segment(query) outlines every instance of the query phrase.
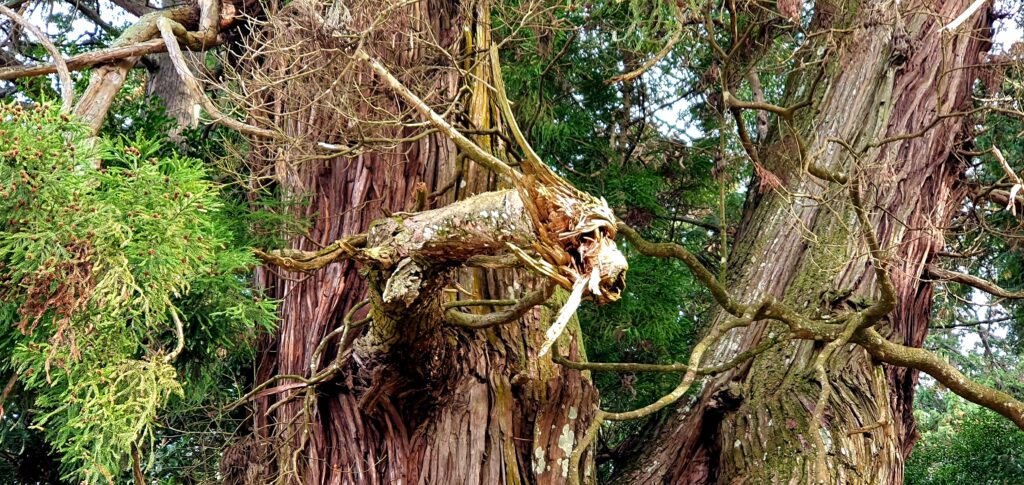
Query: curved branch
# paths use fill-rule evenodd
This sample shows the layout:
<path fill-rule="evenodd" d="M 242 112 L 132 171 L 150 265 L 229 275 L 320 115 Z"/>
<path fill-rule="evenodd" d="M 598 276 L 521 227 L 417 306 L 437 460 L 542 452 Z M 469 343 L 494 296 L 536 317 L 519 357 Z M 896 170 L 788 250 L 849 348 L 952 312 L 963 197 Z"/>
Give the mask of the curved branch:
<path fill-rule="evenodd" d="M 1009 299 L 1019 299 L 1024 298 L 1024 290 L 1018 291 L 1007 290 L 988 280 L 967 274 L 952 271 L 941 268 L 935 265 L 929 265 L 926 270 L 935 277 L 945 281 L 949 281 L 966 285 L 986 292 L 997 297 Z"/>
<path fill-rule="evenodd" d="M 683 28 L 681 24 L 673 33 L 669 40 L 656 54 L 632 71 L 615 76 L 609 79 L 605 80 L 604 84 L 614 84 L 616 83 L 630 81 L 642 75 L 666 57 L 682 38 Z M 673 6 L 676 3 L 672 2 Z"/>
<path fill-rule="evenodd" d="M 157 24 L 162 38 L 166 45 L 168 55 L 180 78 L 191 95 L 210 115 L 215 123 L 248 135 L 272 139 L 281 139 L 286 138 L 282 133 L 254 126 L 235 119 L 222 113 L 203 91 L 189 69 L 178 44 L 178 38 L 187 35 L 184 27 L 168 18 L 164 17 L 157 20 Z M 200 24 L 200 28 L 204 26 L 207 16 L 204 16 Z M 207 29 L 199 32 L 209 32 Z"/>
<path fill-rule="evenodd" d="M 74 103 L 74 84 L 71 78 L 69 69 L 60 51 L 52 44 L 47 35 L 16 12 L 3 5 L 0 5 L 0 12 L 7 16 L 33 34 L 53 58 L 56 71 L 60 79 L 60 85 L 63 101 L 62 110 L 66 112 L 70 111 Z"/>
<path fill-rule="evenodd" d="M 850 185 L 849 192 L 860 226 L 862 234 L 868 247 L 871 260 L 881 292 L 881 298 L 866 309 L 862 310 L 863 321 L 859 323 L 861 328 L 872 326 L 896 307 L 897 298 L 895 289 L 888 271 L 888 265 L 879 243 L 873 227 L 863 204 L 860 188 L 860 179 L 856 178 Z"/>
<path fill-rule="evenodd" d="M 680 363 L 672 364 L 615 363 L 600 363 L 571 361 L 556 353 L 553 358 L 554 362 L 572 369 L 602 372 L 642 372 L 673 373 L 684 372 L 689 369 L 689 365 Z M 715 366 L 698 368 L 694 371 L 699 375 L 708 375 L 720 373 L 731 369 L 781 343 L 793 339 L 794 335 L 787 335 L 783 338 L 767 339 L 756 346 L 741 353 L 724 363 Z"/>
<path fill-rule="evenodd" d="M 268 264 L 292 271 L 305 272 L 316 270 L 324 267 L 332 263 L 354 258 L 359 252 L 359 248 L 365 247 L 367 239 L 365 233 L 340 239 L 318 251 L 306 251 L 286 249 L 270 251 L 269 253 L 258 249 L 253 249 L 254 256 Z"/>
<path fill-rule="evenodd" d="M 482 329 L 504 324 L 517 320 L 531 309 L 547 300 L 553 293 L 555 286 L 546 282 L 543 287 L 528 294 L 508 309 L 479 315 L 457 311 L 453 309 L 454 304 L 479 303 L 477 302 L 450 302 L 444 306 L 448 308 L 445 313 L 446 321 L 450 324 L 471 329 Z"/>
<path fill-rule="evenodd" d="M 764 102 L 750 102 L 739 99 L 732 95 L 730 91 L 726 90 L 723 93 L 723 100 L 727 106 L 731 108 L 759 110 L 774 113 L 780 116 L 788 122 L 792 122 L 793 116 L 795 109 L 792 107 L 787 108 Z"/>
<path fill-rule="evenodd" d="M 172 319 L 175 325 L 176 345 L 174 349 L 165 357 L 164 362 L 167 363 L 171 363 L 180 355 L 184 348 L 185 342 L 183 324 L 176 310 L 173 305 L 168 304 Z"/>
<path fill-rule="evenodd" d="M 853 341 L 859 344 L 878 360 L 893 365 L 912 368 L 926 373 L 963 398 L 997 412 L 1012 421 L 1024 431 L 1024 403 L 1006 393 L 983 385 L 968 378 L 953 366 L 925 349 L 904 346 L 887 340 L 873 329 L 863 329 L 854 336 Z"/>
<path fill-rule="evenodd" d="M 4 412 L 4 403 L 12 391 L 19 378 L 21 374 L 15 371 L 8 380 L 4 387 L 0 393 L 0 416 L 3 416 Z"/>
<path fill-rule="evenodd" d="M 719 338 L 731 329 L 748 325 L 758 318 L 767 302 L 763 302 L 752 312 L 748 311 L 742 317 L 731 320 L 724 324 L 714 326 L 705 337 L 694 346 L 689 359 L 689 368 L 676 388 L 653 403 L 631 411 L 621 412 L 609 412 L 599 409 L 595 413 L 594 419 L 570 455 L 569 469 L 570 485 L 579 485 L 579 464 L 584 451 L 593 442 L 602 423 L 607 420 L 616 421 L 633 420 L 648 416 L 679 400 L 688 390 L 696 378 L 697 374 L 696 370 L 705 351 L 717 342 Z"/>
<path fill-rule="evenodd" d="M 743 313 L 744 307 L 732 298 L 725 287 L 717 279 L 696 257 L 682 246 L 672 243 L 652 243 L 643 239 L 639 233 L 624 223 L 619 222 L 617 226 L 620 234 L 624 235 L 629 242 L 642 254 L 649 256 L 663 258 L 676 258 L 683 262 L 690 270 L 711 292 L 716 301 L 727 311 L 737 317 Z"/>

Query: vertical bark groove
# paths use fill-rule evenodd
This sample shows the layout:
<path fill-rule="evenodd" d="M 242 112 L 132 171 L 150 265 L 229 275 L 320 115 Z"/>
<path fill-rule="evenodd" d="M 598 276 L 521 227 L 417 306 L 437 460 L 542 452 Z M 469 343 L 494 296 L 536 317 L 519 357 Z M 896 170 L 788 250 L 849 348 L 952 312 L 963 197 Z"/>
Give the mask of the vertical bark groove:
<path fill-rule="evenodd" d="M 964 197 L 958 182 L 962 168 L 951 154 L 965 126 L 964 117 L 947 117 L 920 136 L 873 147 L 871 142 L 917 132 L 933 123 L 937 115 L 969 109 L 978 56 L 987 48 L 987 15 L 981 12 L 955 33 L 940 33 L 938 28 L 961 12 L 970 2 L 919 1 L 860 4 L 851 19 L 854 31 L 829 50 L 826 77 L 815 104 L 796 114 L 796 122 L 818 166 L 861 176 L 876 235 L 889 255 L 899 305 L 882 325 L 893 341 L 918 347 L 923 341 L 930 312 L 931 284 L 920 279 L 926 264 L 942 246 L 942 232 Z M 849 345 L 834 355 L 827 365 L 832 392 L 819 433 L 827 452 L 826 469 L 820 470 L 808 422 L 822 385 L 814 378 L 813 363 L 823 345 L 813 342 L 795 342 L 760 356 L 747 365 L 707 381 L 696 402 L 680 403 L 640 454 L 638 462 L 618 473 L 617 483 L 815 483 L 821 471 L 834 483 L 902 483 L 904 460 L 914 441 L 912 399 L 918 373 L 906 369 L 876 365 L 863 350 Z M 793 138 L 776 132 L 772 143 L 759 153 L 762 163 L 786 184 L 786 191 L 751 195 L 730 261 L 729 282 L 734 295 L 748 302 L 771 294 L 811 313 L 856 309 L 877 297 L 877 285 L 845 188 L 804 175 Z M 721 342 L 711 360 L 718 362 L 754 346 L 766 336 L 783 330 L 761 323 L 735 331 Z M 789 87 L 790 96 L 797 100 L 806 78 L 795 77 Z M 839 138 L 861 152 L 857 160 L 831 138 Z M 834 19 L 816 19 L 820 23 L 844 22 L 839 11 Z M 803 194 L 820 198 L 818 202 L 785 194 Z M 823 291 L 822 281 L 830 282 L 831 291 Z"/>
<path fill-rule="evenodd" d="M 311 357 L 322 337 L 340 325 L 347 310 L 370 294 L 374 319 L 354 348 L 341 375 L 319 386 L 310 426 L 302 425 L 302 398 L 280 405 L 288 391 L 263 395 L 255 402 L 250 432 L 225 458 L 221 468 L 230 483 L 265 483 L 278 479 L 283 483 L 377 484 L 406 483 L 565 483 L 568 454 L 596 408 L 597 396 L 587 373 L 562 368 L 535 356 L 553 311 L 549 306 L 536 307 L 517 322 L 477 331 L 444 325 L 438 298 L 413 301 L 414 312 L 390 314 L 380 298 L 387 275 L 362 275 L 352 262 L 337 262 L 307 276 L 266 268 L 259 272 L 259 282 L 281 301 L 279 330 L 264 343 L 256 374 L 257 383 L 279 374 L 306 375 Z M 456 149 L 450 141 L 435 133 L 390 149 L 374 149 L 355 156 L 303 161 L 298 151 L 257 148 L 254 165 L 265 167 L 282 193 L 310 197 L 301 214 L 312 221 L 309 233 L 289 241 L 293 249 L 313 251 L 345 236 L 362 233 L 385 214 L 411 210 L 419 183 L 431 194 L 450 183 L 456 172 Z M 465 32 L 474 32 L 474 46 L 486 42 L 487 28 L 474 28 L 490 15 L 487 3 L 429 0 L 403 6 L 379 27 L 384 33 L 366 44 L 370 53 L 397 73 L 445 63 L 438 47 L 460 55 L 464 51 Z M 313 141 L 332 141 L 334 134 L 352 130 L 348 121 L 315 104 L 303 104 L 313 86 L 296 80 L 261 102 L 270 112 L 264 116 L 288 135 Z M 456 276 L 443 268 L 420 276 L 442 282 L 456 278 L 479 299 L 520 298 L 540 283 L 522 270 L 460 270 Z M 497 114 L 480 82 L 460 78 L 454 69 L 418 72 L 419 91 L 429 93 L 427 103 L 440 104 L 453 100 L 465 82 L 476 86 L 468 106 L 476 127 L 500 126 Z M 467 161 L 456 188 L 433 201 L 436 208 L 460 198 L 496 188 L 494 175 Z M 381 10 L 366 2 L 350 4 L 353 27 L 370 24 Z M 368 70 L 337 73 L 370 88 L 371 96 L 387 92 Z M 314 42 L 306 71 L 341 64 L 318 54 Z M 387 95 L 374 98 L 395 114 L 408 111 Z M 291 65 L 271 58 L 260 69 L 282 69 L 286 79 Z M 580 356 L 578 325 L 566 346 Z M 299 0 L 283 9 L 315 9 L 317 5 Z M 413 128 L 400 128 L 390 136 L 407 137 L 418 134 Z M 415 36 L 428 39 L 435 47 L 412 41 Z M 474 140 L 491 149 L 488 136 Z M 490 70 L 484 61 L 482 81 Z M 339 351 L 330 345 L 325 357 Z"/>

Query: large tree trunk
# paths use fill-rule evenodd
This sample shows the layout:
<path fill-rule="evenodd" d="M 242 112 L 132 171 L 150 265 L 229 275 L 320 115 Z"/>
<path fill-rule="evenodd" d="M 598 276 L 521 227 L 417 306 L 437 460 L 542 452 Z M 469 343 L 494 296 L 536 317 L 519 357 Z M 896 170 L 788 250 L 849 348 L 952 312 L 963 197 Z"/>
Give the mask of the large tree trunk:
<path fill-rule="evenodd" d="M 158 53 L 148 56 L 149 62 L 146 67 L 149 71 L 145 87 L 146 95 L 155 99 L 164 109 L 164 116 L 174 121 L 174 125 L 168 136 L 173 140 L 178 141 L 182 130 L 186 128 L 194 128 L 198 120 L 194 111 L 197 102 L 193 97 L 177 72 L 169 55 L 165 53 Z M 190 63 L 193 72 L 201 73 L 196 67 L 203 67 L 203 60 L 206 56 L 205 52 L 184 52 L 185 59 Z M 182 4 L 183 2 L 172 0 L 165 0 L 160 3 L 162 8 L 171 8 Z"/>
<path fill-rule="evenodd" d="M 277 375 L 311 376 L 311 361 L 321 340 L 344 322 L 342 317 L 368 296 L 373 319 L 354 343 L 331 344 L 313 368 L 324 369 L 338 352 L 348 357 L 338 376 L 317 386 L 315 399 L 279 402 L 302 390 L 284 380 L 259 395 L 255 403 L 251 435 L 226 454 L 222 468 L 229 483 L 287 483 L 565 483 L 574 436 L 581 434 L 596 406 L 596 392 L 585 373 L 564 369 L 535 354 L 551 316 L 550 307 L 537 307 L 515 323 L 474 331 L 444 324 L 438 287 L 458 281 L 478 299 L 520 298 L 540 283 L 520 270 L 423 270 L 431 288 L 406 308 L 390 308 L 381 300 L 388 275 L 373 271 L 363 275 L 353 262 L 340 262 L 307 275 L 266 268 L 258 275 L 273 297 L 281 299 L 279 330 L 265 343 L 255 376 L 258 383 Z M 404 107 L 364 66 L 348 65 L 330 52 L 337 47 L 315 22 L 320 4 L 298 0 L 275 14 L 287 29 L 266 37 L 268 54 L 257 67 L 266 77 L 287 80 L 262 91 L 261 113 L 249 113 L 307 144 L 294 147 L 259 149 L 255 165 L 265 167 L 279 192 L 311 199 L 301 212 L 312 221 L 308 234 L 290 239 L 292 249 L 317 250 L 343 237 L 366 232 L 372 222 L 392 213 L 412 210 L 419 185 L 429 193 L 445 189 L 429 205 L 439 208 L 472 194 L 495 189 L 495 178 L 469 162 L 457 162 L 456 149 L 446 137 L 434 133 L 390 148 L 377 146 L 356 156 L 308 159 L 310 142 L 348 143 L 339 134 L 353 133 L 352 112 L 369 120 L 384 111 L 406 122 L 422 122 L 402 115 Z M 485 3 L 430 0 L 403 5 L 388 16 L 366 48 L 434 106 L 453 102 L 463 84 L 471 87 L 466 116 L 480 129 L 498 125 L 498 116 L 481 84 L 461 77 L 437 48 L 459 58 L 472 38 L 473 46 L 486 46 L 489 12 Z M 345 2 L 353 31 L 373 22 L 384 8 L 376 2 Z M 356 103 L 324 88 L 339 79 L 352 81 L 364 98 Z M 419 134 L 423 128 L 391 127 L 381 132 L 397 139 Z M 327 20 L 347 17 L 337 11 L 322 14 Z M 477 73 L 487 80 L 486 54 Z M 275 59 L 274 49 L 283 46 L 289 50 Z M 304 57 L 301 69 L 293 61 Z M 488 138 L 476 140 L 489 147 Z"/>
<path fill-rule="evenodd" d="M 988 47 L 988 16 L 983 10 L 953 33 L 938 30 L 970 6 L 971 0 L 895 2 L 817 2 L 816 28 L 840 28 L 834 34 L 823 65 L 825 72 L 817 93 L 808 93 L 817 72 L 812 66 L 792 74 L 787 87 L 788 106 L 811 94 L 814 103 L 796 113 L 795 122 L 814 164 L 861 179 L 865 203 L 881 245 L 887 252 L 899 304 L 882 326 L 893 341 L 919 347 L 925 336 L 931 308 L 932 284 L 921 279 L 925 266 L 943 246 L 943 229 L 960 207 L 964 193 L 958 182 L 964 168 L 955 153 L 958 137 L 968 129 L 963 116 L 936 117 L 971 108 L 971 90 L 978 74 L 981 55 Z M 680 403 L 664 420 L 635 458 L 617 471 L 619 483 L 817 483 L 902 483 L 904 460 L 915 440 L 912 401 L 917 371 L 876 364 L 862 348 L 847 345 L 827 362 L 831 394 L 818 437 L 809 436 L 811 415 L 821 390 L 813 366 L 824 345 L 811 341 L 791 341 L 707 382 L 695 400 Z M 749 194 L 743 223 L 729 259 L 728 286 L 735 297 L 751 303 L 769 294 L 807 311 L 825 314 L 877 298 L 877 283 L 846 187 L 810 176 L 801 166 L 797 141 L 783 129 L 759 153 L 762 164 L 781 179 L 782 189 Z M 732 331 L 707 359 L 720 362 L 785 329 L 764 323 Z M 875 146 L 871 142 L 924 130 L 920 135 Z M 829 138 L 848 142 L 856 156 Z"/>

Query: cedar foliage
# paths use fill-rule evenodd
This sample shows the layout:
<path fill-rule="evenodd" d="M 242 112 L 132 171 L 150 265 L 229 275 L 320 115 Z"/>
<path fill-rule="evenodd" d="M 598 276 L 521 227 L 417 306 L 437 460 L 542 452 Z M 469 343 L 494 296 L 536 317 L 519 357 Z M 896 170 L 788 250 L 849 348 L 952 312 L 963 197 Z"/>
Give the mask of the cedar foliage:
<path fill-rule="evenodd" d="M 255 331 L 272 328 L 276 307 L 249 286 L 248 272 L 255 263 L 233 221 L 221 186 L 213 182 L 199 160 L 161 153 L 161 144 L 148 139 L 86 139 L 80 126 L 49 103 L 28 107 L 11 102 L 2 107 L 3 133 L 0 137 L 0 211 L 5 217 L 0 223 L 0 355 L 11 356 L 0 361 L 4 374 L 17 374 L 19 391 L 27 396 L 4 423 L 5 445 L 18 427 L 41 431 L 60 458 L 63 478 L 99 484 L 119 480 L 133 447 L 153 449 L 168 446 L 158 427 L 169 403 L 184 409 L 190 403 L 237 397 L 239 386 L 222 386 L 236 377 L 217 373 L 236 370 L 224 365 L 228 353 L 249 354 Z M 196 392 L 213 393 L 203 399 Z M 175 325 L 182 325 L 180 340 Z"/>

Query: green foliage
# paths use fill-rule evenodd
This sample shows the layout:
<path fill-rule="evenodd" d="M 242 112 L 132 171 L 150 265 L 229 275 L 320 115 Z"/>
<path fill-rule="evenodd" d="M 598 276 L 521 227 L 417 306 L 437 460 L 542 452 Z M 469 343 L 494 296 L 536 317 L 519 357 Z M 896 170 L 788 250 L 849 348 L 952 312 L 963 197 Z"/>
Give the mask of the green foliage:
<path fill-rule="evenodd" d="M 707 299 L 706 290 L 693 280 L 685 267 L 675 261 L 665 261 L 631 253 L 626 249 L 631 266 L 627 286 L 620 303 L 601 307 L 587 305 L 582 308 L 579 317 L 586 330 L 588 351 L 592 360 L 617 362 L 666 363 L 685 361 L 706 307 L 701 302 Z M 652 402 L 677 385 L 679 376 L 674 374 L 620 375 L 613 373 L 596 373 L 595 378 L 607 407 L 615 406 L 627 409 Z"/>
<path fill-rule="evenodd" d="M 1009 484 L 1021 483 L 1024 478 L 1024 435 L 1011 421 L 988 410 L 966 402 L 954 396 L 945 396 L 944 400 L 948 406 L 940 413 L 917 412 L 919 426 L 922 430 L 922 440 L 917 444 L 906 465 L 905 480 L 908 485 Z"/>
<path fill-rule="evenodd" d="M 64 456 L 63 466 L 90 482 L 105 482 L 113 480 L 124 465 L 126 454 L 133 446 L 148 439 L 152 443 L 158 413 L 173 395 L 183 395 L 183 390 L 177 381 L 174 367 L 165 363 L 140 360 L 124 360 L 96 370 L 76 368 L 51 374 L 54 378 L 49 382 L 39 373 L 33 373 L 24 378 L 23 386 L 40 390 L 35 405 L 50 410 L 36 419 L 35 426 L 48 430 L 47 436 L 54 448 Z M 32 369 L 41 364 L 38 351 L 14 358 L 24 360 L 23 370 Z"/>
<path fill-rule="evenodd" d="M 225 377 L 237 369 L 227 355 L 250 357 L 255 332 L 273 327 L 276 306 L 250 287 L 247 274 L 256 261 L 248 250 L 221 188 L 211 181 L 201 161 L 176 155 L 151 139 L 89 139 L 75 121 L 46 104 L 28 108 L 13 103 L 2 107 L 3 131 L 0 141 L 0 262 L 0 356 L 0 369 L 19 374 L 18 389 L 34 403 L 23 413 L 61 455 L 64 478 L 96 483 L 117 481 L 126 468 L 132 446 L 152 449 L 159 433 L 159 419 L 168 407 L 189 402 L 184 393 L 200 391 L 213 401 L 237 397 L 237 386 L 222 385 Z"/>

